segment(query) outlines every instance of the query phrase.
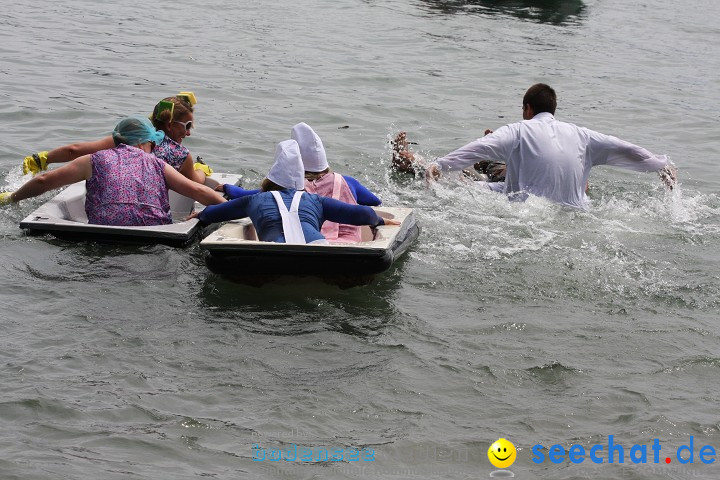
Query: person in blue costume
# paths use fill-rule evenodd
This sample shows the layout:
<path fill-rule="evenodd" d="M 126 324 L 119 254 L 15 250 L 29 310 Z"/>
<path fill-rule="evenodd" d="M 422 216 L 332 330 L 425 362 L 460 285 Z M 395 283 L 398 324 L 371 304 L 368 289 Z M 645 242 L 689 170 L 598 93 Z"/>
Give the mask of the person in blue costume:
<path fill-rule="evenodd" d="M 346 175 L 342 175 L 359 205 L 374 206 L 380 206 L 383 202 L 375 195 L 354 178 Z M 241 187 L 230 184 L 224 184 L 216 187 L 216 190 L 224 192 L 229 199 L 234 199 L 256 194 L 263 191 L 260 189 L 244 189 Z"/>
<path fill-rule="evenodd" d="M 330 171 L 324 148 L 320 139 L 306 123 L 300 123 L 293 126 L 290 137 L 298 143 L 305 170 L 306 188 L 308 183 L 319 179 Z M 381 205 L 382 201 L 355 178 L 347 175 L 342 175 L 356 203 L 360 205 L 375 206 Z M 247 190 L 231 184 L 225 184 L 215 188 L 219 191 L 223 191 L 229 199 L 239 198 L 261 192 L 260 188 Z"/>
<path fill-rule="evenodd" d="M 310 192 L 338 199 L 351 203 L 372 206 L 377 206 L 381 205 L 381 200 L 360 183 L 357 179 L 343 174 L 339 186 L 344 187 L 345 183 L 352 197 L 345 195 L 341 198 L 341 192 L 333 187 L 333 180 L 337 173 L 331 172 L 322 140 L 312 128 L 302 121 L 291 128 L 291 139 L 296 140 L 299 146 L 305 170 L 305 188 Z"/>
<path fill-rule="evenodd" d="M 385 225 L 399 225 L 399 221 L 381 218 L 370 206 L 350 205 L 333 199 L 304 192 L 304 169 L 298 144 L 293 140 L 287 140 L 277 144 L 274 163 L 262 184 L 261 192 L 253 195 L 246 195 L 228 202 L 220 208 L 207 208 L 199 213 L 194 213 L 190 218 L 197 218 L 204 223 L 213 223 L 246 217 L 250 217 L 261 241 L 298 244 L 313 243 L 327 243 L 320 230 L 325 220 L 355 225 L 369 225 L 375 227 Z"/>

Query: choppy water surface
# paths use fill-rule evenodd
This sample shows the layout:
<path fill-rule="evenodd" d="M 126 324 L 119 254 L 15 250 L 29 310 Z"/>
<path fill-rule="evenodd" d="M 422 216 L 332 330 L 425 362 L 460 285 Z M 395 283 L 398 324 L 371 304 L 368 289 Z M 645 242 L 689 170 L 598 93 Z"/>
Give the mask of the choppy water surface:
<path fill-rule="evenodd" d="M 122 115 L 149 112 L 159 98 L 187 89 L 198 94 L 197 128 L 185 144 L 219 171 L 241 172 L 252 186 L 270 166 L 274 144 L 288 137 L 291 125 L 304 120 L 322 135 L 332 167 L 358 178 L 390 204 L 415 207 L 424 232 L 405 258 L 370 285 L 345 290 L 313 283 L 243 286 L 209 273 L 199 248 L 117 247 L 22 235 L 17 223 L 50 195 L 1 209 L 2 263 L 0 377 L 0 479 L 228 478 L 491 478 L 486 449 L 501 436 L 518 446 L 515 478 L 717 478 L 717 462 L 705 466 L 698 455 L 704 444 L 719 448 L 720 355 L 716 325 L 719 293 L 720 202 L 715 165 L 720 149 L 717 133 L 717 6 L 715 2 L 627 1 L 453 1 L 225 2 L 126 3 L 120 8 L 75 0 L 64 2 L 22 2 L 6 9 L 0 21 L 0 167 L 4 189 L 21 185 L 20 159 L 33 151 L 106 135 Z M 599 168 L 591 177 L 592 209 L 581 213 L 535 199 L 519 205 L 453 178 L 434 185 L 388 173 L 389 137 L 402 128 L 425 156 L 441 155 L 502 124 L 519 119 L 522 93 L 538 80 L 552 84 L 560 94 L 557 117 L 621 137 L 671 156 L 680 169 L 681 188 L 666 193 L 653 176 Z M 608 435 L 626 448 L 625 464 L 583 462 L 533 463 L 532 446 L 608 445 Z M 285 461 L 292 447 L 342 452 L 343 460 Z M 634 444 L 648 445 L 648 464 L 634 464 L 627 455 Z M 694 440 L 694 462 L 681 466 L 674 451 Z M 663 447 L 656 464 L 650 447 L 656 438 Z M 283 449 L 283 460 L 270 461 L 270 452 Z M 353 448 L 367 456 L 348 459 Z"/>

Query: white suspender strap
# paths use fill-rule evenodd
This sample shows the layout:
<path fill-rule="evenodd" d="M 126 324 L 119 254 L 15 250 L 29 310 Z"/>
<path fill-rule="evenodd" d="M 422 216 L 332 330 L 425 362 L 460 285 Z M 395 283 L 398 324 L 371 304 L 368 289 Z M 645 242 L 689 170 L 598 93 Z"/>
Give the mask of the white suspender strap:
<path fill-rule="evenodd" d="M 298 213 L 299 203 L 304 191 L 295 191 L 289 212 L 280 194 L 278 191 L 270 191 L 276 201 L 281 217 L 286 244 L 304 244 L 306 243 Z"/>

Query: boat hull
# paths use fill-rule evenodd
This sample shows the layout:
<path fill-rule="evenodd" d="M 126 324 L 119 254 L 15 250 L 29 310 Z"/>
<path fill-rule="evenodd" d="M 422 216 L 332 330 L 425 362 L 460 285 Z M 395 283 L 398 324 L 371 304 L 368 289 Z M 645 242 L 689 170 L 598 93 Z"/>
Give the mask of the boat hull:
<path fill-rule="evenodd" d="M 192 200 L 173 191 L 169 192 L 171 211 L 174 222 L 168 225 L 148 226 L 113 226 L 89 224 L 85 211 L 85 181 L 70 185 L 46 203 L 42 205 L 21 221 L 20 226 L 30 234 L 34 235 L 51 234 L 59 238 L 75 241 L 94 241 L 107 243 L 158 244 L 181 247 L 191 243 L 203 228 L 197 219 L 184 220 L 194 209 L 202 207 Z M 229 174 L 214 174 L 205 182 L 211 188 L 220 183 L 238 184 L 242 176 Z"/>
<path fill-rule="evenodd" d="M 211 271 L 231 277 L 240 278 L 256 275 L 327 276 L 351 277 L 370 276 L 386 271 L 410 246 L 419 237 L 420 229 L 410 208 L 376 207 L 378 214 L 387 218 L 395 218 L 403 222 L 398 226 L 380 226 L 375 231 L 363 226 L 363 241 L 356 243 L 321 245 L 314 244 L 300 245 L 258 241 L 252 223 L 246 218 L 227 223 L 200 242 L 200 247 L 207 251 L 206 263 Z"/>

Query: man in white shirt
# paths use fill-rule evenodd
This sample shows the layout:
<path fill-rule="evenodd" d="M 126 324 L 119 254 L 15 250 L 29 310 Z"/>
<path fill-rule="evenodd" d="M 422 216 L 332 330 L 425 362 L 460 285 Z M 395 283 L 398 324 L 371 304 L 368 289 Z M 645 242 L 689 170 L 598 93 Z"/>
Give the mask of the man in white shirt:
<path fill-rule="evenodd" d="M 571 124 L 559 121 L 554 118 L 557 101 L 555 91 L 546 84 L 536 84 L 529 88 L 523 99 L 523 121 L 505 126 L 452 152 L 429 165 L 426 170 L 426 178 L 439 179 L 441 172 L 458 171 L 483 160 L 497 160 L 506 162 L 506 173 L 505 182 L 490 183 L 484 184 L 492 190 L 502 192 L 514 199 L 524 199 L 530 194 L 543 197 L 560 204 L 582 208 L 586 206 L 587 200 L 585 193 L 591 167 L 598 165 L 612 165 L 639 171 L 658 171 L 662 179 L 671 189 L 674 184 L 675 171 L 666 156 L 654 154 L 643 148 L 620 139 Z M 401 156 L 411 161 L 412 153 L 408 151 Z"/>

